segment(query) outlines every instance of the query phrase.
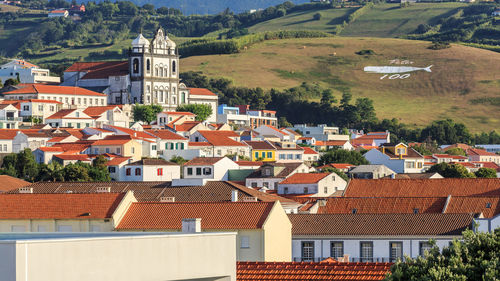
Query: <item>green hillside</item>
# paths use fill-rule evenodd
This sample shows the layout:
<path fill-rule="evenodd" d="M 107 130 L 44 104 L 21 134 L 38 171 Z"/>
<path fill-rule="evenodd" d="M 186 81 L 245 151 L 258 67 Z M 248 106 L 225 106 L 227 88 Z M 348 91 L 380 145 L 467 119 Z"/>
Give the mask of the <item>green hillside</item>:
<path fill-rule="evenodd" d="M 460 3 L 415 3 L 408 7 L 404 8 L 400 8 L 399 4 L 379 4 L 377 5 L 345 28 L 340 35 L 347 36 L 395 37 L 401 36 L 415 31 L 420 24 L 435 24 L 440 18 L 449 16 L 455 13 L 457 8 L 466 6 L 468 4 Z M 259 23 L 249 28 L 249 32 L 259 32 L 273 30 L 312 30 L 328 32 L 333 32 L 335 29 L 335 25 L 342 24 L 346 17 L 357 8 L 344 8 L 340 9 L 328 9 L 314 10 L 292 13 L 282 17 Z M 317 13 L 321 13 L 321 19 L 317 21 L 313 20 L 313 15 Z"/>
<path fill-rule="evenodd" d="M 289 88 L 305 82 L 317 83 L 336 90 L 335 95 L 339 98 L 342 91 L 350 90 L 354 97 L 368 97 L 374 100 L 375 107 L 379 118 L 398 118 L 403 122 L 419 126 L 427 124 L 436 119 L 449 118 L 465 123 L 474 131 L 487 131 L 500 128 L 500 76 L 500 53 L 458 45 L 442 50 L 429 50 L 429 42 L 395 39 L 340 37 L 330 38 L 273 40 L 257 44 L 238 54 L 187 57 L 181 61 L 182 71 L 200 71 L 211 77 L 223 77 L 231 79 L 237 86 L 272 88 Z M 414 67 L 426 67 L 433 64 L 431 73 L 420 71 L 411 72 L 407 79 L 390 79 L 380 74 L 367 73 L 362 70 L 366 66 L 403 66 L 390 63 L 395 59 L 412 61 Z M 374 55 L 357 55 L 360 50 L 372 50 Z"/>

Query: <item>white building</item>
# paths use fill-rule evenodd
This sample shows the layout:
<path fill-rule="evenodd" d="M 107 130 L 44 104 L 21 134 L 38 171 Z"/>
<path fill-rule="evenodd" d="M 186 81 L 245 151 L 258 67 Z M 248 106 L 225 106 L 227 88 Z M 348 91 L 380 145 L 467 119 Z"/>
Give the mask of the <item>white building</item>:
<path fill-rule="evenodd" d="M 46 69 L 42 69 L 38 66 L 23 60 L 15 59 L 0 66 L 0 78 L 3 83 L 9 79 L 19 79 L 21 83 L 60 83 L 60 78 L 58 77 L 50 76 L 50 70 Z"/>
<path fill-rule="evenodd" d="M 282 194 L 307 195 L 323 197 L 331 196 L 334 192 L 345 190 L 347 182 L 335 173 L 295 173 L 278 184 L 278 194 Z"/>
<path fill-rule="evenodd" d="M 123 169 L 125 173 L 120 179 L 120 181 L 171 181 L 174 179 L 178 179 L 181 177 L 180 174 L 181 167 L 177 164 L 161 159 L 149 159 L 145 158 L 138 161 L 130 163 L 125 165 Z"/>
<path fill-rule="evenodd" d="M 290 129 L 295 130 L 299 130 L 303 137 L 311 137 L 317 140 L 321 141 L 344 140 L 349 140 L 349 135 L 339 135 L 339 127 L 327 126 L 326 124 L 322 124 L 315 126 L 309 126 L 305 124 L 296 124 Z"/>
<path fill-rule="evenodd" d="M 384 145 L 380 148 L 376 149 L 372 149 L 363 155 L 371 164 L 382 164 L 386 166 L 393 171 L 399 174 L 402 173 L 422 173 L 424 170 L 424 157 L 419 153 L 412 148 L 402 143 L 398 143 L 400 144 L 394 145 L 388 144 Z"/>
<path fill-rule="evenodd" d="M 41 119 L 43 123 L 43 121 L 49 116 L 53 115 L 62 108 L 62 102 L 54 100 L 40 99 L 31 99 L 27 100 L 19 100 L 18 102 L 20 106 L 21 111 L 20 112 L 20 116 L 24 118 L 29 118 L 30 116 Z"/>
<path fill-rule="evenodd" d="M 19 127 L 19 123 L 23 121 L 21 117 L 19 117 L 19 111 L 16 107 L 11 104 L 0 104 L 0 129 L 6 128 L 7 129 L 16 129 Z"/>
<path fill-rule="evenodd" d="M 50 125 L 51 127 L 56 128 L 61 127 L 78 128 L 95 127 L 95 119 L 86 114 L 80 109 L 63 109 L 50 116 L 45 119 L 45 123 Z"/>
<path fill-rule="evenodd" d="M 350 261 L 373 262 L 394 262 L 398 259 L 402 259 L 406 255 L 415 258 L 431 248 L 429 240 L 434 238 L 437 246 L 441 249 L 449 244 L 455 238 L 460 239 L 462 231 L 473 228 L 474 218 L 472 214 L 455 214 L 427 213 L 425 214 L 308 214 L 288 215 L 293 225 L 292 234 L 292 254 L 294 261 L 321 261 L 328 257 L 337 258 L 348 255 Z"/>
<path fill-rule="evenodd" d="M 3 93 L 5 100 L 16 100 L 37 99 L 58 101 L 62 103 L 62 108 L 86 108 L 89 106 L 107 106 L 107 96 L 104 94 L 77 87 L 47 85 L 43 84 L 25 84 L 17 89 Z"/>
<path fill-rule="evenodd" d="M 278 190 L 278 184 L 287 178 L 296 173 L 304 173 L 313 172 L 315 168 L 310 168 L 303 163 L 265 163 L 258 169 L 245 178 L 245 183 L 246 187 L 259 188 L 264 191 L 269 190 Z"/>
<path fill-rule="evenodd" d="M 48 13 L 48 17 L 51 18 L 63 17 L 65 18 L 69 16 L 69 12 L 66 10 L 53 10 Z"/>
<path fill-rule="evenodd" d="M 184 171 L 183 175 L 185 179 L 204 179 L 216 181 L 223 181 L 228 180 L 229 170 L 239 170 L 239 165 L 230 159 L 226 157 L 200 157 L 189 161 L 190 162 L 185 163 L 183 167 Z"/>

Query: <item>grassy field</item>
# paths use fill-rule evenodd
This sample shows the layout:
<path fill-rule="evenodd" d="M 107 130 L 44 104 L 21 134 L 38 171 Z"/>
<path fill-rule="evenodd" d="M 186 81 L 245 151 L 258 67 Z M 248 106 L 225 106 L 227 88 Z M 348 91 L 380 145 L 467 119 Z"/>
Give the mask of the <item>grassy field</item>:
<path fill-rule="evenodd" d="M 345 18 L 357 8 L 345 8 L 343 9 L 337 9 L 317 10 L 303 11 L 290 14 L 283 17 L 259 23 L 249 28 L 249 32 L 259 32 L 279 30 L 309 30 L 329 32 L 335 32 L 335 25 L 342 24 Z M 314 20 L 313 15 L 317 13 L 321 14 L 321 20 Z"/>
<path fill-rule="evenodd" d="M 428 23 L 433 23 L 442 17 L 448 16 L 454 13 L 457 8 L 467 5 L 463 3 L 414 3 L 410 7 L 400 8 L 398 4 L 379 4 L 345 28 L 340 35 L 347 36 L 393 37 L 401 36 L 413 31 L 417 28 L 419 24 Z M 341 24 L 346 17 L 356 8 L 314 10 L 292 13 L 282 17 L 259 23 L 249 28 L 249 32 L 256 32 L 272 30 L 312 30 L 328 32 L 334 32 L 334 25 Z M 319 12 L 322 18 L 318 21 L 313 21 L 313 15 Z"/>
<path fill-rule="evenodd" d="M 418 25 L 425 23 L 432 24 L 443 17 L 447 17 L 455 13 L 457 8 L 466 6 L 468 4 L 460 3 L 450 3 L 414 3 L 409 7 L 403 8 L 399 8 L 399 4 L 379 4 L 345 28 L 341 34 L 343 36 L 359 36 L 382 37 L 399 37 L 415 31 Z"/>
<path fill-rule="evenodd" d="M 500 96 L 500 53 L 453 44 L 451 48 L 437 51 L 428 49 L 429 42 L 394 39 L 372 38 L 336 37 L 334 38 L 277 40 L 260 43 L 239 54 L 189 57 L 181 61 L 182 71 L 200 71 L 211 77 L 223 77 L 231 79 L 235 85 L 251 87 L 274 88 L 288 88 L 298 85 L 304 81 L 319 83 L 323 86 L 336 89 L 335 94 L 339 98 L 343 90 L 350 89 L 354 97 L 368 97 L 374 100 L 375 107 L 379 118 L 397 118 L 406 123 L 421 126 L 437 119 L 449 118 L 466 123 L 472 131 L 488 131 L 500 128 L 500 108 L 497 101 Z M 433 65 L 431 73 L 420 71 L 412 72 L 407 79 L 380 79 L 384 75 L 363 72 L 363 67 L 391 65 L 389 61 L 394 59 L 409 60 L 413 62 L 412 66 L 421 67 Z M 376 53 L 370 56 L 361 56 L 354 53 L 368 48 Z"/>

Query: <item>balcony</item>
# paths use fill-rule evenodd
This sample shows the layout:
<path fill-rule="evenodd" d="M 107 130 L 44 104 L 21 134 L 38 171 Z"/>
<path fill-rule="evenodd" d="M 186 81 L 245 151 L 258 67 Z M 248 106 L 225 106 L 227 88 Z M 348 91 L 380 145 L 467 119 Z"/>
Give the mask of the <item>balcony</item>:
<path fill-rule="evenodd" d="M 394 262 L 396 261 L 391 261 L 391 258 L 387 257 L 376 257 L 369 259 L 362 258 L 350 257 L 348 262 Z M 293 261 L 298 262 L 320 262 L 328 258 L 330 257 L 326 257 L 320 258 L 322 257 L 316 257 L 313 259 L 299 257 L 295 257 L 294 256 Z M 400 259 L 404 259 L 404 257 Z"/>
<path fill-rule="evenodd" d="M 23 118 L 21 117 L 10 117 L 0 116 L 0 122 L 7 122 L 11 121 L 12 122 L 22 122 L 23 120 Z"/>

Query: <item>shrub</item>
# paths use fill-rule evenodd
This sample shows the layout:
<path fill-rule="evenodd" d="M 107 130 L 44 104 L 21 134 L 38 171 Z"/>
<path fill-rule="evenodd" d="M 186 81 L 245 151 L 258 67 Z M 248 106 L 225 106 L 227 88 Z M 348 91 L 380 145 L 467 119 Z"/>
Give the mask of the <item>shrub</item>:
<path fill-rule="evenodd" d="M 321 14 L 319 13 L 315 13 L 313 16 L 313 20 L 316 20 L 317 21 L 321 19 Z"/>

